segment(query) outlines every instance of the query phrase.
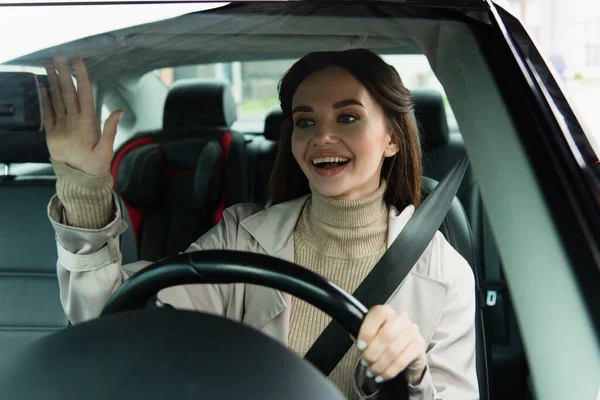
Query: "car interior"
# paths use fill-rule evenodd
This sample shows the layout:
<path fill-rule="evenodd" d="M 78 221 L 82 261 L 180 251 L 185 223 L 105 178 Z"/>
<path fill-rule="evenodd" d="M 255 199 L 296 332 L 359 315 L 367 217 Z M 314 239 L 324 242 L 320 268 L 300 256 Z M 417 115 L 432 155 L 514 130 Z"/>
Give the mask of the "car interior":
<path fill-rule="evenodd" d="M 490 161 L 478 149 L 481 129 L 500 134 L 515 131 L 472 31 L 465 22 L 448 18 L 380 18 L 375 15 L 339 18 L 320 15 L 287 18 L 284 27 L 281 16 L 254 14 L 246 10 L 240 14 L 233 12 L 199 13 L 102 34 L 56 47 L 68 54 L 83 52 L 94 87 L 99 121 L 116 108 L 126 110 L 117 135 L 111 172 L 129 228 L 120 238 L 124 263 L 140 260 L 156 261 L 186 250 L 188 245 L 220 221 L 225 208 L 244 201 L 268 207 L 267 187 L 276 154 L 283 116 L 277 103 L 270 103 L 248 118 L 240 107 L 240 82 L 234 82 L 232 69 L 254 63 L 284 63 L 321 48 L 368 47 L 386 56 L 418 56 L 428 60 L 428 70 L 420 73 L 434 76 L 434 84 L 410 83 L 422 147 L 425 187 L 432 189 L 466 153 L 472 158 L 457 195 L 440 231 L 472 267 L 477 282 L 477 369 L 482 399 L 534 399 L 532 383 L 511 295 L 506 282 L 504 266 L 480 190 L 482 174 L 477 176 L 472 167 Z M 4 164 L 4 174 L 0 181 L 0 195 L 11 207 L 0 207 L 0 248 L 6 249 L 0 260 L 0 355 L 0 363 L 40 337 L 70 326 L 61 306 L 57 281 L 55 236 L 46 215 L 48 202 L 55 191 L 56 180 L 51 167 L 43 132 L 0 134 L 0 163 Z M 48 48 L 5 64 L 35 70 L 43 83 L 42 60 L 57 49 Z M 190 65 L 199 70 L 220 64 L 230 74 L 208 77 L 190 74 Z M 181 79 L 164 79 L 165 72 L 181 75 Z M 282 29 L 288 34 L 288 38 L 273 38 Z M 310 36 L 302 28 L 308 23 L 312 28 Z M 232 38 L 231 30 L 245 33 Z M 112 46 L 124 37 L 121 48 Z M 363 33 L 361 44 L 353 44 Z"/>
<path fill-rule="evenodd" d="M 237 112 L 231 89 L 226 82 L 206 82 L 198 80 L 172 86 L 165 103 L 163 129 L 136 133 L 116 150 L 112 168 L 116 191 L 123 200 L 130 226 L 123 236 L 122 248 L 125 259 L 155 261 L 182 251 L 220 220 L 225 207 L 241 202 L 248 202 L 266 205 L 268 179 L 274 162 L 283 115 L 279 108 L 272 109 L 264 118 L 264 132 L 260 135 L 243 133 L 231 129 Z M 47 248 L 40 248 L 28 266 L 10 279 L 2 280 L 7 289 L 2 291 L 12 302 L 4 302 L 15 315 L 8 315 L 3 333 L 6 351 L 15 351 L 40 334 L 65 327 L 68 323 L 60 305 L 54 265 L 47 261 L 56 258 L 51 227 L 45 221 L 46 202 L 55 193 L 55 178 L 51 175 L 26 174 L 7 175 L 2 189 L 20 199 L 19 208 L 10 212 L 15 225 L 24 224 L 35 230 L 36 236 L 31 238 L 29 230 L 16 230 L 23 234 L 6 236 L 3 246 L 16 247 L 28 238 L 47 244 Z M 441 92 L 415 89 L 413 93 L 415 105 L 415 117 L 419 123 L 424 152 L 424 185 L 431 189 L 466 152 L 459 132 L 450 133 Z M 471 265 L 477 278 L 480 304 L 484 301 L 476 243 L 469 218 L 480 219 L 477 189 L 472 173 L 468 170 L 461 186 L 460 192 L 440 230 L 449 241 Z M 487 386 L 486 359 L 486 344 L 483 333 L 483 312 L 477 317 L 478 327 L 479 380 L 482 388 Z M 8 160 L 7 164 L 40 163 L 48 158 L 45 141 L 39 141 L 37 150 L 29 146 L 26 154 L 39 156 Z M 14 300 L 34 299 L 22 294 L 23 289 L 36 294 L 34 304 L 14 304 Z M 18 260 L 7 260 L 7 270 L 24 261 L 20 253 Z M 17 332 L 11 330 L 11 325 L 29 329 Z M 26 222 L 22 218 L 26 210 L 37 210 L 29 213 Z M 32 314 L 22 315 L 25 306 Z"/>

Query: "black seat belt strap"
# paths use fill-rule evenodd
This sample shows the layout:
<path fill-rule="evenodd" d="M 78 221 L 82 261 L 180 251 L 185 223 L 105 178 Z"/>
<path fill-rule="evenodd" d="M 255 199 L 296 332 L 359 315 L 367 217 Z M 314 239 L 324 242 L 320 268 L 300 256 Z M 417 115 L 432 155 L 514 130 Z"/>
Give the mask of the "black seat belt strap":
<path fill-rule="evenodd" d="M 447 174 L 423 201 L 397 237 L 379 261 L 352 295 L 368 308 L 385 303 L 395 292 L 418 260 L 429 244 L 442 223 L 451 206 L 453 200 L 461 183 L 468 164 L 468 159 L 466 154 Z M 325 376 L 329 375 L 354 343 L 345 330 L 335 321 L 331 321 L 304 357 L 319 369 Z"/>

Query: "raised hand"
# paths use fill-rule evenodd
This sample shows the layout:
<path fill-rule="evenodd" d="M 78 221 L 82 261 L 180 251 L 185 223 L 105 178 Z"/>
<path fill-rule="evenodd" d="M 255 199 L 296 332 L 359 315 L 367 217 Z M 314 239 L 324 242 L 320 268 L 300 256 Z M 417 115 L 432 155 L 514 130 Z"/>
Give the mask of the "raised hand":
<path fill-rule="evenodd" d="M 87 70 L 81 58 L 74 58 L 73 63 L 73 70 L 77 83 L 77 91 L 73 83 L 67 58 L 62 54 L 56 54 L 53 62 L 47 62 L 46 67 L 50 89 L 50 97 L 45 89 L 41 87 L 43 118 L 46 131 L 46 139 L 50 154 L 53 159 L 64 162 L 70 166 L 90 175 L 101 175 L 107 173 L 110 169 L 113 152 L 113 145 L 118 122 L 122 114 L 121 110 L 114 111 L 106 121 L 102 133 L 98 124 L 92 89 L 89 80 Z"/>

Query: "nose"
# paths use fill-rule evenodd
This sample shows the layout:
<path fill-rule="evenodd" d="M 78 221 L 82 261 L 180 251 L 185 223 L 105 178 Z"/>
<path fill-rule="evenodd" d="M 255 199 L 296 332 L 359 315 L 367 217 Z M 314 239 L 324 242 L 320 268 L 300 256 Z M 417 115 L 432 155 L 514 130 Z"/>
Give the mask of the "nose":
<path fill-rule="evenodd" d="M 320 124 L 314 130 L 314 134 L 312 140 L 313 146 L 319 147 L 325 145 L 337 143 L 338 139 L 328 124 Z"/>

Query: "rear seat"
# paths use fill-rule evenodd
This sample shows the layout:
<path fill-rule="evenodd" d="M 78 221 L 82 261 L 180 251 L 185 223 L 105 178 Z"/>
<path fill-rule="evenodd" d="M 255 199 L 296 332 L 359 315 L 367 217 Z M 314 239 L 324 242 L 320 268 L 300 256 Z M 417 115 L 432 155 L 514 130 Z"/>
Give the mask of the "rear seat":
<path fill-rule="evenodd" d="M 125 144 L 116 152 L 112 168 L 116 189 L 124 200 L 131 217 L 140 259 L 153 261 L 182 251 L 220 220 L 225 207 L 238 203 L 248 201 L 246 185 L 246 159 L 243 135 L 230 129 L 231 124 L 237 119 L 236 105 L 229 85 L 224 82 L 193 80 L 181 80 L 174 84 L 166 99 L 162 131 L 141 133 Z"/>
<path fill-rule="evenodd" d="M 264 135 L 253 137 L 247 146 L 248 160 L 248 170 L 249 196 L 252 202 L 265 206 L 268 201 L 268 184 L 271 172 L 274 165 L 278 144 L 278 140 L 283 120 L 283 115 L 278 105 L 270 110 L 265 120 Z"/>
<path fill-rule="evenodd" d="M 56 273 L 56 264 L 57 254 L 54 231 L 46 215 L 48 202 L 55 193 L 56 180 L 54 176 L 21 177 L 12 175 L 4 175 L 0 183 L 0 194 L 2 206 L 0 210 L 0 219 L 2 226 L 0 230 L 0 247 L 2 254 L 0 261 L 0 370 L 4 360 L 8 360 L 12 355 L 36 339 L 67 326 L 68 322 L 61 305 Z M 0 134 L 0 162 L 6 163 L 47 162 L 49 158 L 43 134 Z M 24 146 L 18 155 L 19 143 Z"/>
<path fill-rule="evenodd" d="M 0 132 L 0 162 L 6 165 L 15 164 L 39 163 L 48 166 L 47 175 L 0 175 L 0 220 L 2 224 L 0 230 L 0 248 L 2 252 L 0 259 L 0 370 L 5 366 L 2 364 L 27 345 L 38 338 L 64 328 L 68 325 L 60 300 L 56 270 L 57 250 L 54 231 L 47 215 L 47 207 L 50 199 L 56 192 L 56 178 L 51 167 L 44 133 L 6 133 Z M 123 251 L 123 262 L 128 263 L 136 260 L 132 234 L 125 232 L 121 237 L 121 247 Z"/>

